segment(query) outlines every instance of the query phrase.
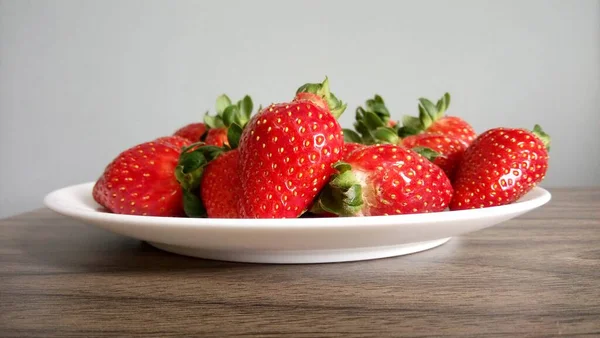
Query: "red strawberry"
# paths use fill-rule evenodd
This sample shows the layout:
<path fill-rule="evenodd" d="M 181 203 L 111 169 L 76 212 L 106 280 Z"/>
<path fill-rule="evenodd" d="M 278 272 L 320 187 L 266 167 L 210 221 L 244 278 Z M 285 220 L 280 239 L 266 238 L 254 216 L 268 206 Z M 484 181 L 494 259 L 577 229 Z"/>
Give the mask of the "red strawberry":
<path fill-rule="evenodd" d="M 467 149 L 457 171 L 454 184 L 455 194 L 450 206 L 451 210 L 479 208 L 509 204 L 519 199 L 536 185 L 544 179 L 548 164 L 548 153 L 550 138 L 537 124 L 531 132 L 525 129 L 519 129 L 497 128 L 489 130 L 479 136 Z"/>
<path fill-rule="evenodd" d="M 430 127 L 426 129 L 425 134 L 439 134 L 451 137 L 456 138 L 468 144 L 470 144 L 477 136 L 477 135 L 473 128 L 464 120 L 458 117 L 454 116 L 446 116 L 440 118 L 432 123 Z"/>
<path fill-rule="evenodd" d="M 248 95 L 234 105 L 226 95 L 222 95 L 217 100 L 217 116 L 205 115 L 205 123 L 210 127 L 204 141 L 196 143 L 184 149 L 180 157 L 175 173 L 183 191 L 184 211 L 188 217 L 205 217 L 232 218 L 237 217 L 236 204 L 230 202 L 238 198 L 240 183 L 237 171 L 238 153 L 237 148 L 243 129 L 251 115 L 252 107 L 252 101 Z"/>
<path fill-rule="evenodd" d="M 227 134 L 228 130 L 226 127 L 219 127 L 217 128 L 209 129 L 207 134 L 206 136 L 205 143 L 209 145 L 213 145 L 221 147 L 221 146 L 225 145 L 229 145 L 227 138 Z"/>
<path fill-rule="evenodd" d="M 343 139 L 342 130 L 336 118 L 344 111 L 345 107 L 329 90 L 328 79 L 320 84 L 307 84 L 298 89 L 296 99 L 292 102 L 271 105 L 252 118 L 242 135 L 239 147 L 239 170 L 243 195 L 240 205 L 240 216 L 247 218 L 297 218 L 305 212 L 333 172 L 331 165 L 340 159 L 342 155 Z"/>
<path fill-rule="evenodd" d="M 450 96 L 447 92 L 435 105 L 430 101 L 424 98 L 419 99 L 419 117 L 405 116 L 403 119 L 403 125 L 398 132 L 399 136 L 403 138 L 410 135 L 414 135 L 422 133 L 433 134 L 440 134 L 446 136 L 457 138 L 464 141 L 469 144 L 474 140 L 477 135 L 472 126 L 462 119 L 455 116 L 444 116 L 450 102 Z"/>
<path fill-rule="evenodd" d="M 180 186 L 175 177 L 174 172 L 181 150 L 181 145 L 189 145 L 189 141 L 178 136 L 171 136 L 140 144 L 122 152 L 109 164 L 93 188 L 93 199 L 113 213 L 123 214 L 157 216 L 169 216 L 174 217 L 183 216 L 182 195 Z"/>
<path fill-rule="evenodd" d="M 342 216 L 374 216 L 419 213 L 438 212 L 446 209 L 452 197 L 452 187 L 449 180 L 441 169 L 419 154 L 411 150 L 396 145 L 387 144 L 368 146 L 355 151 L 343 162 L 336 163 L 334 167 L 338 171 L 321 193 L 312 210 L 315 213 L 329 212 Z"/>
<path fill-rule="evenodd" d="M 401 145 L 407 148 L 428 148 L 437 152 L 434 163 L 443 168 L 449 178 L 452 178 L 455 168 L 468 144 L 464 141 L 458 138 L 428 132 L 416 135 L 407 136 L 402 140 L 398 134 L 407 130 L 407 127 L 397 128 L 395 123 L 389 119 L 389 112 L 381 96 L 375 95 L 374 99 L 367 100 L 366 105 L 367 109 L 360 107 L 357 109 L 356 116 L 355 128 L 358 133 L 351 130 L 344 130 L 345 138 L 346 142 L 355 142 L 369 144 L 394 144 Z M 438 104 L 440 108 L 445 109 L 449 100 L 449 96 L 441 100 Z"/>
<path fill-rule="evenodd" d="M 238 214 L 237 210 L 238 200 L 241 194 L 240 182 L 240 178 L 237 173 L 238 157 L 238 149 L 226 152 L 217 157 L 207 165 L 202 176 L 200 188 L 200 195 L 209 218 L 238 218 Z"/>
<path fill-rule="evenodd" d="M 191 123 L 177 130 L 174 134 L 175 136 L 179 136 L 187 139 L 192 142 L 199 142 L 204 135 L 206 131 L 206 127 L 204 123 Z"/>
<path fill-rule="evenodd" d="M 437 134 L 421 134 L 417 135 L 409 136 L 402 140 L 402 145 L 407 148 L 411 149 L 419 147 L 422 147 L 431 149 L 439 154 L 432 162 L 442 168 L 448 177 L 452 180 L 455 172 L 461 160 L 464 153 L 468 146 L 465 142 L 459 139 Z"/>
<path fill-rule="evenodd" d="M 192 143 L 187 139 L 182 137 L 174 136 L 164 136 L 166 137 L 161 137 L 154 140 L 153 142 L 158 143 L 167 143 L 176 147 L 180 150 L 185 147 L 187 147 Z"/>
<path fill-rule="evenodd" d="M 365 145 L 359 143 L 347 142 L 345 142 L 343 148 L 343 158 L 345 158 L 351 154 L 354 150 L 359 149 L 365 147 Z"/>

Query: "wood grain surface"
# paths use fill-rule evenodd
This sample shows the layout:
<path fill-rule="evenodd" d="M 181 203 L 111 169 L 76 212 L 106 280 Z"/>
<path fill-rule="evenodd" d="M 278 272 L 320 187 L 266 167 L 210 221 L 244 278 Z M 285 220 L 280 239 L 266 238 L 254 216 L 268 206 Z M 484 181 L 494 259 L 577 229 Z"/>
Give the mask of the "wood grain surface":
<path fill-rule="evenodd" d="M 600 189 L 554 189 L 552 202 L 543 207 L 506 223 L 453 239 L 445 245 L 419 254 L 386 259 L 349 263 L 309 265 L 273 265 L 241 264 L 195 259 L 162 252 L 139 241 L 123 237 L 66 218 L 44 209 L 0 221 L 0 337 L 75 336 L 129 336 L 152 337 L 199 336 L 327 337 L 384 336 L 443 337 L 600 336 Z"/>

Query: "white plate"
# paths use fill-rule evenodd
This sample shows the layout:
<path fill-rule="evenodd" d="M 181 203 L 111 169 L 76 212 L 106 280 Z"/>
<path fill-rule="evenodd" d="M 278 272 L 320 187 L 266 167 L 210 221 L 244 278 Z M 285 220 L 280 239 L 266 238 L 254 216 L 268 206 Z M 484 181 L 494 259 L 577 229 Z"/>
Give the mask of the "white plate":
<path fill-rule="evenodd" d="M 351 261 L 388 257 L 414 253 L 438 246 L 448 241 L 451 237 L 485 228 L 513 218 L 547 203 L 552 198 L 548 191 L 537 187 L 517 202 L 509 205 L 479 209 L 422 214 L 368 217 L 276 219 L 210 219 L 176 218 L 121 215 L 106 212 L 94 201 L 91 194 L 94 183 L 86 183 L 57 190 L 47 195 L 44 201 L 49 208 L 59 213 L 119 234 L 145 241 L 158 248 L 175 253 L 202 258 L 231 261 L 263 263 L 317 263 Z"/>

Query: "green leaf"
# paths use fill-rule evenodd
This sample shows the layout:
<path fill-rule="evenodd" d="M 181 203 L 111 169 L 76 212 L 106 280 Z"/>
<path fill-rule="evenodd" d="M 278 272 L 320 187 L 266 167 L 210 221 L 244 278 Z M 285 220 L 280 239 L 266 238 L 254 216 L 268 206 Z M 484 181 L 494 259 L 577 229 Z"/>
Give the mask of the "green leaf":
<path fill-rule="evenodd" d="M 383 143 L 398 144 L 400 140 L 400 139 L 397 134 L 393 129 L 386 127 L 380 127 L 375 130 L 374 135 L 377 140 L 382 141 L 384 141 L 380 143 Z"/>
<path fill-rule="evenodd" d="M 408 126 L 404 126 L 398 129 L 398 136 L 402 138 L 404 138 L 408 136 L 415 135 L 419 134 L 422 130 L 421 128 L 415 128 Z"/>
<path fill-rule="evenodd" d="M 388 143 L 395 139 L 386 132 L 377 132 L 377 128 L 389 128 L 395 135 L 400 126 L 389 127 L 390 115 L 388 108 L 385 105 L 384 99 L 376 93 L 373 98 L 367 99 L 365 102 L 365 108 L 360 106 L 356 108 L 354 127 L 357 133 L 361 136 L 363 145 L 364 144 Z"/>
<path fill-rule="evenodd" d="M 175 171 L 175 176 L 184 190 L 192 190 L 198 187 L 200 183 L 200 177 L 202 174 L 204 166 L 209 162 L 201 152 L 192 151 L 194 152 L 186 152 L 181 155 Z"/>
<path fill-rule="evenodd" d="M 322 84 L 316 83 L 306 83 L 298 88 L 296 94 L 303 92 L 313 93 L 317 94 L 321 89 L 322 88 Z"/>
<path fill-rule="evenodd" d="M 533 129 L 533 134 L 537 136 L 543 143 L 548 151 L 550 151 L 551 142 L 551 138 L 549 134 L 545 133 L 540 125 L 536 124 Z"/>
<path fill-rule="evenodd" d="M 231 105 L 232 103 L 230 99 L 227 95 L 223 94 L 219 96 L 216 101 L 216 111 L 218 115 L 221 115 L 227 107 Z"/>
<path fill-rule="evenodd" d="M 365 110 L 361 107 L 360 106 L 356 108 L 355 113 L 355 121 L 359 121 L 364 119 L 364 116 Z"/>
<path fill-rule="evenodd" d="M 328 106 L 330 107 L 330 111 L 333 116 L 337 118 L 336 119 L 340 117 L 346 109 L 348 105 L 344 103 L 340 100 L 332 93 L 330 93 L 330 95 L 327 99 Z"/>
<path fill-rule="evenodd" d="M 371 107 L 374 112 L 378 113 L 378 115 L 389 117 L 389 115 L 390 115 L 387 107 L 384 102 L 377 102 L 377 101 L 373 103 Z"/>
<path fill-rule="evenodd" d="M 227 151 L 227 147 L 207 146 L 200 142 L 198 142 L 182 149 L 174 174 L 183 191 L 183 202 L 186 215 L 190 217 L 207 217 L 203 204 L 198 195 L 198 190 L 200 186 L 205 167 L 213 160 L 219 156 L 224 152 Z"/>
<path fill-rule="evenodd" d="M 445 93 L 442 98 L 436 103 L 437 112 L 435 120 L 440 118 L 444 115 L 449 106 L 450 102 L 450 95 L 449 93 Z"/>
<path fill-rule="evenodd" d="M 416 147 L 411 149 L 427 159 L 432 162 L 437 158 L 441 156 L 441 154 L 427 147 Z"/>
<path fill-rule="evenodd" d="M 429 114 L 424 107 L 420 105 L 419 108 L 419 119 L 421 123 L 421 124 L 426 130 L 433 122 L 433 120 Z"/>
<path fill-rule="evenodd" d="M 242 133 L 242 129 L 238 124 L 234 123 L 228 128 L 227 138 L 228 136 L 228 142 L 231 149 L 235 149 L 238 147 L 239 143 Z"/>
<path fill-rule="evenodd" d="M 304 92 L 311 93 L 318 95 L 324 99 L 327 103 L 329 107 L 331 113 L 336 119 L 340 117 L 346 109 L 347 105 L 337 98 L 334 94 L 330 92 L 328 76 L 324 78 L 326 79 L 321 83 L 307 83 L 301 86 L 297 89 L 296 94 Z"/>
<path fill-rule="evenodd" d="M 387 108 L 383 99 L 379 94 L 375 94 L 374 98 L 366 100 L 365 104 L 368 110 L 374 113 L 386 124 L 390 117 L 390 114 Z M 358 107 L 361 108 L 363 107 Z"/>
<path fill-rule="evenodd" d="M 184 174 L 187 174 L 195 170 L 201 166 L 206 164 L 207 160 L 202 152 L 193 151 L 191 152 L 187 152 L 182 154 L 177 165 L 181 166 Z"/>
<path fill-rule="evenodd" d="M 365 114 L 364 119 L 365 123 L 370 130 L 374 130 L 380 127 L 385 126 L 385 123 L 373 112 L 367 111 Z"/>
<path fill-rule="evenodd" d="M 362 143 L 362 140 L 360 135 L 353 130 L 344 128 L 343 130 L 344 136 L 344 141 L 348 143 Z"/>
<path fill-rule="evenodd" d="M 402 123 L 403 126 L 406 127 L 416 130 L 419 130 L 423 128 L 421 121 L 418 117 L 408 116 L 403 116 Z"/>
<path fill-rule="evenodd" d="M 419 113 L 419 118 L 407 116 L 403 117 L 403 126 L 397 128 L 399 137 L 404 137 L 421 133 L 431 126 L 434 122 L 443 116 L 450 103 L 450 93 L 445 93 L 443 97 L 434 105 L 431 101 L 425 98 L 420 98 L 418 107 Z"/>
<path fill-rule="evenodd" d="M 183 202 L 184 210 L 187 216 L 193 218 L 205 218 L 208 216 L 205 208 L 200 198 L 195 194 L 190 191 L 183 190 Z"/>
<path fill-rule="evenodd" d="M 374 138 L 369 127 L 365 124 L 364 120 L 357 120 L 354 124 L 355 130 L 361 135 L 362 141 L 361 143 L 366 144 L 370 144 L 374 143 Z"/>
<path fill-rule="evenodd" d="M 220 147 L 211 145 L 205 145 L 203 146 L 194 151 L 197 151 L 202 152 L 205 157 L 206 157 L 207 161 L 208 162 L 209 162 L 213 160 L 224 152 L 224 149 Z"/>
<path fill-rule="evenodd" d="M 198 187 L 200 183 L 200 179 L 203 173 L 204 167 L 211 161 L 225 151 L 223 148 L 215 146 L 210 146 L 195 144 L 181 150 L 183 151 L 179 158 L 177 166 L 175 170 L 175 176 L 182 187 L 186 190 L 192 190 Z"/>
<path fill-rule="evenodd" d="M 428 114 L 432 121 L 436 119 L 437 113 L 438 111 L 435 105 L 429 100 L 424 98 L 420 98 L 419 101 L 420 101 L 420 105 L 425 111 Z"/>
<path fill-rule="evenodd" d="M 222 119 L 225 126 L 225 127 L 229 127 L 233 122 L 234 120 L 234 116 L 239 112 L 238 107 L 234 105 L 229 105 L 231 106 L 226 107 L 222 114 Z"/>
<path fill-rule="evenodd" d="M 221 120 L 216 117 L 206 114 L 205 116 L 204 114 L 204 122 L 210 129 L 219 128 L 222 123 Z"/>
<path fill-rule="evenodd" d="M 246 121 L 249 120 L 253 110 L 253 102 L 250 96 L 246 95 L 241 101 L 241 105 L 240 109 L 242 113 L 246 120 Z"/>

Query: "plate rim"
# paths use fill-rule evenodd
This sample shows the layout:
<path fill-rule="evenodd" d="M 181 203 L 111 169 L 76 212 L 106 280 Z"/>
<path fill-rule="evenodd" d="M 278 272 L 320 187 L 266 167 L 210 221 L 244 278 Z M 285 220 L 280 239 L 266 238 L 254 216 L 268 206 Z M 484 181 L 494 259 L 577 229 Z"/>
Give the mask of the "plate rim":
<path fill-rule="evenodd" d="M 124 224 L 138 225 L 142 223 L 149 225 L 155 225 L 193 227 L 225 227 L 262 228 L 321 228 L 355 227 L 392 225 L 397 226 L 423 223 L 470 220 L 509 214 L 517 214 L 526 212 L 542 206 L 551 200 L 551 192 L 539 186 L 534 187 L 527 195 L 534 194 L 532 198 L 506 205 L 475 209 L 401 215 L 347 217 L 307 218 L 278 218 L 272 219 L 260 218 L 250 219 L 166 217 L 117 214 L 76 206 L 65 205 L 65 200 L 62 195 L 70 192 L 71 199 L 78 196 L 72 192 L 82 189 L 89 190 L 90 198 L 94 181 L 71 185 L 53 190 L 44 197 L 44 205 L 50 209 L 62 215 L 79 219 L 103 222 L 118 222 Z M 80 198 L 76 198 L 83 204 Z"/>

